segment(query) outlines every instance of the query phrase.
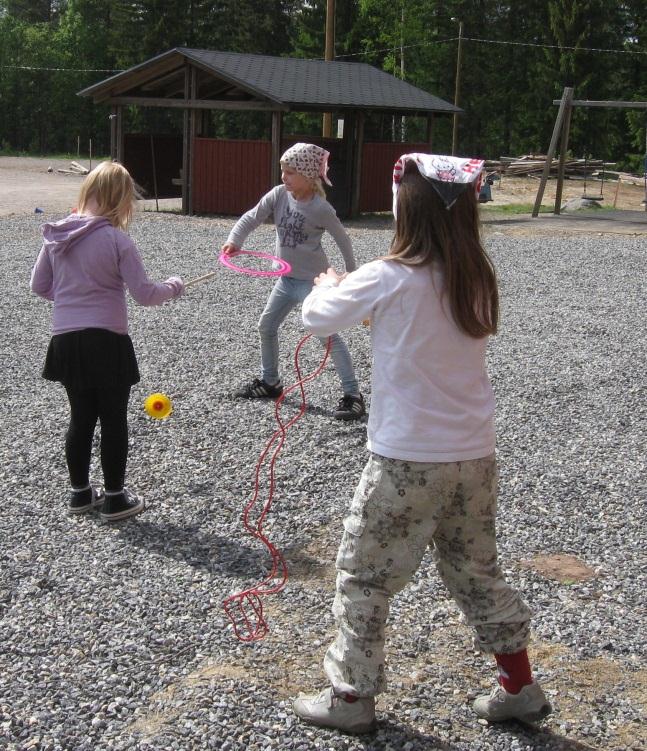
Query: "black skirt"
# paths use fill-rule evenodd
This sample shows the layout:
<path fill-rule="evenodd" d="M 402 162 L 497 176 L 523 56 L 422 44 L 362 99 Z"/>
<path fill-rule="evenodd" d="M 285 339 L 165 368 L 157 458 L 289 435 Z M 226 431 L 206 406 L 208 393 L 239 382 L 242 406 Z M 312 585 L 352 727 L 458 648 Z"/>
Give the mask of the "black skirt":
<path fill-rule="evenodd" d="M 58 381 L 71 388 L 78 389 L 132 385 L 141 380 L 132 342 L 128 334 L 119 334 L 105 329 L 89 328 L 76 331 L 55 335 L 50 340 L 42 376 L 47 380 Z"/>

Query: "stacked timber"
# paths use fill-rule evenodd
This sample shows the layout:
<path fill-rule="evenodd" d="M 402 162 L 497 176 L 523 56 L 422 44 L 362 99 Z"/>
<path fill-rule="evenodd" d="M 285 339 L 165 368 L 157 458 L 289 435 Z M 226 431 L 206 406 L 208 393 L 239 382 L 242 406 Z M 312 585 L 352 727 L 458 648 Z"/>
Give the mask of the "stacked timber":
<path fill-rule="evenodd" d="M 517 157 L 507 157 L 503 156 L 498 160 L 487 160 L 485 167 L 488 172 L 495 172 L 511 176 L 523 176 L 540 177 L 543 172 L 546 159 L 546 155 L 529 154 Z M 564 161 L 565 176 L 575 178 L 593 176 L 616 164 L 597 159 L 575 159 L 571 158 Z M 550 170 L 550 175 L 556 175 L 559 167 L 559 158 L 554 158 L 551 163 Z"/>

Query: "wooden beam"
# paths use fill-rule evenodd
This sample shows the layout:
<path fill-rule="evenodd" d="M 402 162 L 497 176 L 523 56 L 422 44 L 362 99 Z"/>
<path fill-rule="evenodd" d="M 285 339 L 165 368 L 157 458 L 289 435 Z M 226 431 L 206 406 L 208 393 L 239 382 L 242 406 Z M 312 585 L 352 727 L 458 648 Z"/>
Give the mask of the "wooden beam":
<path fill-rule="evenodd" d="M 281 183 L 281 169 L 279 160 L 282 153 L 283 119 L 281 111 L 272 111 L 271 138 L 271 161 L 270 170 L 271 188 Z"/>
<path fill-rule="evenodd" d="M 190 124 L 189 117 L 190 109 L 186 105 L 183 114 L 183 140 L 182 163 L 182 213 L 186 215 L 189 211 L 188 180 L 189 175 L 190 151 Z M 186 103 L 190 98 L 190 67 L 188 63 L 185 63 L 184 76 L 184 99 Z"/>
<path fill-rule="evenodd" d="M 189 145 L 188 174 L 185 179 L 187 184 L 188 192 L 188 214 L 193 216 L 193 161 L 195 140 L 197 131 L 197 119 L 198 111 L 194 109 L 189 109 Z M 191 65 L 190 70 L 190 80 L 189 97 L 195 99 L 197 90 L 197 69 Z"/>
<path fill-rule="evenodd" d="M 350 217 L 353 218 L 359 215 L 360 192 L 361 182 L 362 158 L 364 135 L 364 127 L 365 117 L 364 112 L 360 111 L 357 114 L 357 122 L 354 157 L 352 161 L 352 175 L 350 205 Z"/>
<path fill-rule="evenodd" d="M 117 159 L 117 123 L 118 113 L 120 108 L 114 104 L 111 109 L 110 120 L 110 155 L 112 160 Z"/>
<path fill-rule="evenodd" d="M 634 102 L 628 101 L 614 101 L 574 100 L 570 103 L 572 107 L 597 107 L 618 108 L 641 109 L 647 109 L 647 102 L 643 101 L 638 101 Z M 561 100 L 553 100 L 554 105 L 560 104 Z"/>
<path fill-rule="evenodd" d="M 553 158 L 562 126 L 566 110 L 572 100 L 573 92 L 573 87 L 565 87 L 563 93 L 555 123 L 552 136 L 541 179 L 531 217 L 536 218 L 538 215 L 546 184 L 549 176 Z"/>
<path fill-rule="evenodd" d="M 350 217 L 352 210 L 353 170 L 356 156 L 355 151 L 355 138 L 359 113 L 357 110 L 346 113 L 344 118 L 343 145 L 343 158 L 346 164 L 344 193 L 346 197 L 345 205 L 340 208 L 340 218 Z"/>
<path fill-rule="evenodd" d="M 558 167 L 557 182 L 554 206 L 554 214 L 560 215 L 561 211 L 561 204 L 565 171 L 565 162 L 568 149 L 568 145 L 572 112 L 572 107 L 567 105 L 564 116 L 561 135 L 560 152 Z"/>
<path fill-rule="evenodd" d="M 123 163 L 123 110 L 121 106 L 113 105 L 110 117 L 110 153 L 111 159 Z"/>
<path fill-rule="evenodd" d="M 290 107 L 286 105 L 277 105 L 271 102 L 250 100 L 244 101 L 202 100 L 188 97 L 181 99 L 172 99 L 141 97 L 114 97 L 106 100 L 106 103 L 130 106 L 134 105 L 159 107 L 225 110 L 270 111 L 289 111 Z"/>
<path fill-rule="evenodd" d="M 147 81 L 152 77 L 159 74 L 164 74 L 175 69 L 181 71 L 182 67 L 182 59 L 178 56 L 173 56 L 165 60 L 141 70 L 123 75 L 120 79 L 113 82 L 112 84 L 106 83 L 106 89 L 91 95 L 96 103 L 101 103 L 112 97 L 116 96 L 123 92 L 136 87 L 140 84 Z"/>

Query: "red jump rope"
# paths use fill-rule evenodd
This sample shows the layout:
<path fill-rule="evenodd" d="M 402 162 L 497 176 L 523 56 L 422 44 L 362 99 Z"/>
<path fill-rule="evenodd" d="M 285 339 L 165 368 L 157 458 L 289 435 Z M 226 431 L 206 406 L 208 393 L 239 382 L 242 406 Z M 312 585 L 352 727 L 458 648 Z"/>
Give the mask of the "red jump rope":
<path fill-rule="evenodd" d="M 288 579 L 288 569 L 284 557 L 263 531 L 263 525 L 271 508 L 274 492 L 274 465 L 286 439 L 287 430 L 299 420 L 305 412 L 307 406 L 305 397 L 304 384 L 314 379 L 325 368 L 332 341 L 328 338 L 323 358 L 316 370 L 302 378 L 299 362 L 299 355 L 304 344 L 313 336 L 309 334 L 301 339 L 295 351 L 294 360 L 297 382 L 283 391 L 275 404 L 275 418 L 279 426 L 268 441 L 257 462 L 255 472 L 254 492 L 243 513 L 243 524 L 248 533 L 264 544 L 270 555 L 272 564 L 269 573 L 254 586 L 227 597 L 222 604 L 232 624 L 235 635 L 240 641 L 249 642 L 260 640 L 268 633 L 269 627 L 264 615 L 262 598 L 282 591 Z M 220 254 L 219 261 L 228 268 L 251 276 L 274 277 L 285 275 L 291 271 L 290 264 L 272 255 L 255 251 L 241 250 L 232 255 Z M 269 464 L 269 489 L 268 496 L 255 520 L 251 519 L 252 513 L 258 504 L 260 492 L 260 475 L 264 462 L 271 450 L 271 458 Z M 274 267 L 271 271 L 236 265 L 231 261 L 231 256 L 241 254 L 272 260 Z M 281 419 L 280 410 L 286 396 L 298 388 L 300 390 L 301 402 L 296 415 L 286 422 Z M 208 280 L 218 272 L 212 272 L 186 283 L 185 287 Z"/>

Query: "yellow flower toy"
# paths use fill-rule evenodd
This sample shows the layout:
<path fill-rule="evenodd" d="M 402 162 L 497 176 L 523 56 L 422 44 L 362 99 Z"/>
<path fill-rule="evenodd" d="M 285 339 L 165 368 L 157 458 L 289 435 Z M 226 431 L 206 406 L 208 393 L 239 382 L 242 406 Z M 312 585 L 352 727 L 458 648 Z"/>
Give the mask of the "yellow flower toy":
<path fill-rule="evenodd" d="M 154 419 L 165 419 L 172 411 L 171 401 L 165 394 L 159 393 L 155 393 L 150 395 L 145 399 L 144 406 L 146 413 Z"/>

